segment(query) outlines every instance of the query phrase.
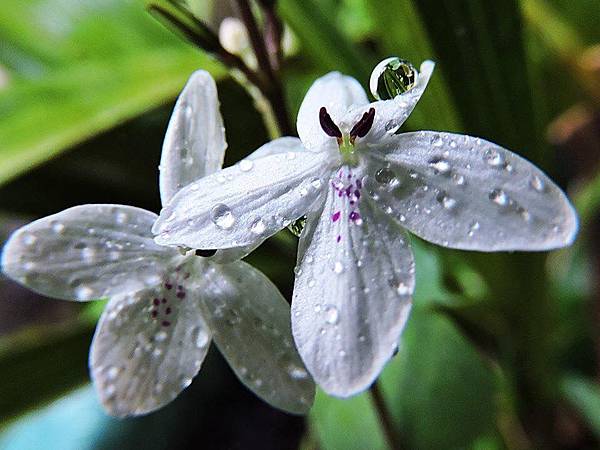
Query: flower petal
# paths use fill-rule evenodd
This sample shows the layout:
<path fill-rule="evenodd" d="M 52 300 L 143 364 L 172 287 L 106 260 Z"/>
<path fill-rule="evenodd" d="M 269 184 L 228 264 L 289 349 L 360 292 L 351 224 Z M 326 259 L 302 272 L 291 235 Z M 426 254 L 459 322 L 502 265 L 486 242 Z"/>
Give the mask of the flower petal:
<path fill-rule="evenodd" d="M 297 120 L 297 131 L 302 142 L 307 148 L 316 149 L 329 142 L 335 143 L 335 140 L 326 134 L 321 127 L 319 119 L 319 109 L 324 106 L 333 120 L 339 126 L 340 121 L 352 105 L 364 105 L 368 103 L 367 95 L 358 81 L 351 77 L 343 75 L 338 72 L 331 72 L 315 81 L 308 91 L 299 109 Z"/>
<path fill-rule="evenodd" d="M 412 89 L 390 100 L 383 100 L 374 102 L 368 105 L 352 108 L 343 119 L 342 123 L 351 125 L 356 123 L 362 116 L 367 111 L 371 108 L 375 108 L 375 116 L 373 124 L 370 131 L 361 141 L 365 143 L 378 143 L 388 136 L 393 136 L 410 115 L 424 92 L 431 76 L 435 65 L 432 61 L 427 60 L 422 63 L 415 85 Z"/>
<path fill-rule="evenodd" d="M 268 156 L 275 154 L 293 152 L 306 151 L 299 138 L 286 136 L 267 142 L 244 159 L 253 161 Z"/>
<path fill-rule="evenodd" d="M 564 193 L 539 169 L 523 158 L 497 145 L 481 139 L 457 134 L 432 132 L 417 132 L 397 135 L 385 145 L 373 148 L 370 154 L 368 187 L 377 203 L 392 214 L 409 230 L 425 240 L 447 247 L 478 251 L 547 250 L 561 247 L 571 244 L 577 232 L 577 215 Z"/>
<path fill-rule="evenodd" d="M 195 180 L 219 170 L 222 166 L 225 150 L 227 146 L 222 118 L 219 109 L 219 104 L 215 82 L 208 72 L 200 70 L 193 73 L 178 99 L 171 117 L 164 141 L 160 167 L 160 190 L 162 203 L 166 204 L 178 190 Z"/>
<path fill-rule="evenodd" d="M 292 304 L 292 329 L 298 349 L 307 367 L 317 383 L 329 394 L 345 397 L 359 393 L 370 386 L 394 352 L 411 307 L 411 296 L 414 289 L 414 262 L 408 239 L 402 229 L 364 197 L 352 206 L 345 195 L 339 196 L 337 189 L 331 189 L 322 210 L 311 213 L 300 241 L 299 260 Z"/>
<path fill-rule="evenodd" d="M 271 405 L 292 413 L 301 414 L 307 413 L 314 399 L 315 386 L 293 344 L 290 326 L 290 307 L 277 289 L 266 276 L 246 263 L 237 262 L 229 265 L 213 266 L 207 276 L 204 303 L 206 320 L 213 332 L 213 339 L 239 378 L 246 386 Z"/>
<path fill-rule="evenodd" d="M 166 261 L 177 256 L 174 251 L 155 244 L 152 238 L 151 227 L 157 216 L 150 212 L 137 208 L 118 205 L 84 205 L 71 208 L 28 224 L 15 232 L 4 247 L 2 258 L 2 268 L 6 275 L 35 291 L 47 296 L 70 300 L 83 301 L 108 297 L 119 293 L 136 291 L 154 283 L 162 273 Z"/>
<path fill-rule="evenodd" d="M 165 281 L 155 287 L 113 297 L 108 304 L 100 320 L 92 345 L 89 362 L 93 381 L 103 405 L 110 414 L 117 416 L 141 415 L 156 410 L 173 400 L 192 380 L 199 370 L 209 347 L 211 334 L 202 316 L 201 303 L 198 296 L 203 294 L 202 286 L 205 266 L 199 260 L 172 268 L 171 272 L 165 274 Z"/>
<path fill-rule="evenodd" d="M 330 165 L 330 154 L 300 151 L 272 155 L 247 162 L 251 165 L 244 166 L 240 163 L 197 181 L 180 191 L 162 212 L 153 229 L 158 244 L 183 245 L 193 248 L 219 249 L 252 245 L 268 237 L 303 215 L 318 196 Z"/>

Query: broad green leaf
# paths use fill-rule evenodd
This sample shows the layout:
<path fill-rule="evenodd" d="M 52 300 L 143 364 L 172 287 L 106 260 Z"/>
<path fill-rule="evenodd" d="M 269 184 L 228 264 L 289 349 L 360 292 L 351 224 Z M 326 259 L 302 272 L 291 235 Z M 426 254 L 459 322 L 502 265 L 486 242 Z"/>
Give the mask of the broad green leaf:
<path fill-rule="evenodd" d="M 571 375 L 564 378 L 562 384 L 562 393 L 567 398 L 570 403 L 582 416 L 587 422 L 598 438 L 600 438 L 600 386 L 596 383 L 580 376 Z"/>
<path fill-rule="evenodd" d="M 7 420 L 11 419 L 27 410 L 51 400 L 73 388 L 86 382 L 88 378 L 87 356 L 94 325 L 92 320 L 86 321 L 79 323 L 70 323 L 59 326 L 36 328 L 23 331 L 17 336 L 5 337 L 0 340 L 0 423 L 5 424 Z"/>
<path fill-rule="evenodd" d="M 48 75 L 38 82 L 16 81 L 10 89 L 0 95 L 0 137 L 1 147 L 0 183 L 4 183 L 80 142 L 163 103 L 175 97 L 192 71 L 199 67 L 211 69 L 215 74 L 221 73 L 215 64 L 190 52 L 175 52 L 168 50 L 156 50 L 135 55 L 107 64 L 96 61 L 85 62 Z"/>
<path fill-rule="evenodd" d="M 0 94 L 0 159 L 0 184 L 9 180 L 55 156 L 78 143 L 174 98 L 191 72 L 201 67 L 220 77 L 224 72 L 221 66 L 201 55 L 166 31 L 145 12 L 142 1 L 128 0 L 119 2 L 86 0 L 72 3 L 62 0 L 35 0 L 25 3 L 15 0 L 5 0 L 0 6 L 0 39 L 4 42 L 0 54 L 0 63 L 9 68 L 13 78 Z"/>
<path fill-rule="evenodd" d="M 448 0 L 441 2 L 434 0 L 415 0 L 415 4 L 439 59 L 440 67 L 444 73 L 466 132 L 491 139 L 539 163 L 540 157 L 538 146 L 539 139 L 535 130 L 534 111 L 521 30 L 522 26 L 519 6 L 516 0 L 502 0 L 490 2 L 482 2 L 478 0 Z"/>
<path fill-rule="evenodd" d="M 328 2 L 320 2 L 313 0 L 279 0 L 278 5 L 278 10 L 285 21 L 292 29 L 302 44 L 302 52 L 309 56 L 322 72 L 333 70 L 337 70 L 356 77 L 360 82 L 366 84 L 371 70 L 377 62 L 370 55 L 363 52 L 342 33 L 336 26 L 336 16 L 337 10 Z"/>
<path fill-rule="evenodd" d="M 363 0 L 365 7 L 369 12 L 375 25 L 373 32 L 382 45 L 383 56 L 395 55 L 410 61 L 418 68 L 422 61 L 428 59 L 437 60 L 422 22 L 412 2 L 406 1 L 389 2 L 388 0 Z M 442 66 L 438 66 L 427 88 L 427 92 L 420 101 L 418 106 L 411 115 L 407 124 L 414 129 L 435 129 L 449 131 L 460 131 L 461 125 L 448 88 Z"/>

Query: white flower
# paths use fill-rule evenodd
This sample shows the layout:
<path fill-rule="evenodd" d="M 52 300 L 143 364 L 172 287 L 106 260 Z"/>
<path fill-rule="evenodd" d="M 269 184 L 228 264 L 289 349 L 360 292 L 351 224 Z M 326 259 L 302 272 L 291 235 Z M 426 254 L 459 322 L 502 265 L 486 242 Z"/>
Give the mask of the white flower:
<path fill-rule="evenodd" d="M 435 65 L 425 61 L 412 89 L 392 100 L 370 103 L 357 80 L 333 72 L 314 82 L 299 110 L 297 126 L 300 139 L 282 138 L 265 145 L 247 159 L 196 182 L 180 191 L 163 211 L 154 228 L 159 243 L 186 245 L 197 248 L 222 248 L 255 244 L 305 214 L 308 222 L 300 238 L 292 310 L 292 330 L 300 353 L 313 378 L 330 394 L 347 397 L 368 388 L 393 353 L 409 312 L 414 285 L 414 260 L 404 228 L 426 240 L 446 247 L 479 251 L 546 250 L 571 244 L 577 229 L 576 213 L 561 190 L 540 170 L 516 154 L 482 139 L 457 134 L 428 131 L 395 134 L 420 99 Z"/>
<path fill-rule="evenodd" d="M 171 401 L 190 383 L 201 367 L 212 338 L 241 381 L 270 404 L 293 413 L 307 412 L 314 398 L 314 385 L 292 343 L 289 306 L 277 289 L 261 272 L 241 261 L 222 264 L 196 256 L 193 250 L 183 257 L 176 248 L 159 246 L 153 240 L 151 228 L 157 216 L 149 211 L 122 205 L 82 205 L 36 221 L 16 231 L 4 248 L 2 266 L 5 274 L 41 294 L 62 299 L 84 301 L 106 297 L 110 299 L 97 328 L 90 354 L 90 366 L 94 383 L 106 410 L 116 416 L 136 415 L 153 411 Z M 191 78 L 176 105 L 168 130 L 162 155 L 160 185 L 162 201 L 166 203 L 182 186 L 199 177 L 214 172 L 221 167 L 226 144 L 214 81 L 206 72 L 196 72 Z M 220 255 L 234 260 L 232 252 Z M 238 256 L 244 251 L 233 250 Z"/>

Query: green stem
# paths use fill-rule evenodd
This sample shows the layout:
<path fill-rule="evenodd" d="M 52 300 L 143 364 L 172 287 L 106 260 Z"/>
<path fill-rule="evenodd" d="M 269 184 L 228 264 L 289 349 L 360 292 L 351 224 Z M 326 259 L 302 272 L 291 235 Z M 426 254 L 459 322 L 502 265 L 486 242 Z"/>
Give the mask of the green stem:
<path fill-rule="evenodd" d="M 389 445 L 392 450 L 401 450 L 400 440 L 395 430 L 391 414 L 387 406 L 382 392 L 377 381 L 375 381 L 372 385 L 369 390 L 375 409 L 378 414 L 382 430 Z"/>

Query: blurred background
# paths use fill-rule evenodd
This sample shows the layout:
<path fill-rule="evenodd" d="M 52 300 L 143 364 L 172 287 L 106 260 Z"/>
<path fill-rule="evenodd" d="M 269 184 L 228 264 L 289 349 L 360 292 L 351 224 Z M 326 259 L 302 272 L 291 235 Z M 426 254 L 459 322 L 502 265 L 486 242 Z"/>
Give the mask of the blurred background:
<path fill-rule="evenodd" d="M 570 194 L 580 214 L 581 231 L 573 248 L 547 254 L 478 254 L 440 249 L 414 239 L 417 262 L 415 307 L 398 352 L 382 374 L 382 389 L 403 449 L 600 449 L 600 241 L 594 238 L 600 227 L 600 8 L 597 0 L 330 0 L 278 0 L 275 11 L 285 24 L 286 43 L 281 78 L 292 121 L 310 82 L 332 69 L 354 75 L 366 88 L 372 67 L 387 55 L 398 55 L 418 65 L 426 58 L 438 62 L 431 85 L 404 128 L 455 131 L 480 136 L 507 147 L 539 165 Z M 157 169 L 163 137 L 175 98 L 191 72 L 201 67 L 217 79 L 229 146 L 226 164 L 231 164 L 268 140 L 268 133 L 247 91 L 232 79 L 229 69 L 164 26 L 149 14 L 143 0 L 1 0 L 0 5 L 0 243 L 16 228 L 34 219 L 83 203 L 123 203 L 159 212 Z M 42 298 L 3 277 L 0 281 L 0 449 L 388 449 L 371 397 L 366 394 L 344 401 L 319 393 L 309 417 L 287 416 L 261 402 L 241 385 L 216 351 L 211 351 L 194 383 L 167 408 L 145 417 L 120 421 L 105 416 L 88 381 L 87 352 L 103 303 L 79 304 Z M 270 276 L 288 299 L 292 291 L 295 240 L 285 231 L 281 239 L 271 239 L 247 260 Z M 188 0 L 185 5 L 217 33 L 221 19 L 235 14 L 228 1 Z"/>

